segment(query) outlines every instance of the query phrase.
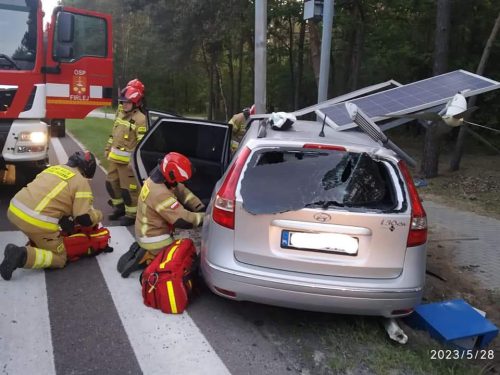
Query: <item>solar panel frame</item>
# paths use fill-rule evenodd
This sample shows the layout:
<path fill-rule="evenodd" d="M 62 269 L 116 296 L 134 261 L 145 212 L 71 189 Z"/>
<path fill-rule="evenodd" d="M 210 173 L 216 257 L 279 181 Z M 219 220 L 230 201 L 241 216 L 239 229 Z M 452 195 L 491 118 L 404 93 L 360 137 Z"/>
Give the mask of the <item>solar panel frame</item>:
<path fill-rule="evenodd" d="M 461 92 L 466 98 L 485 92 L 500 88 L 500 83 L 485 77 L 463 70 L 457 70 L 451 72 L 373 94 L 368 95 L 348 101 L 355 104 L 374 121 L 390 118 L 391 115 L 402 115 L 417 112 L 447 103 L 456 93 Z M 327 108 L 316 109 L 316 114 L 323 119 L 326 115 L 326 123 L 338 130 L 344 130 L 356 127 L 342 102 Z"/>
<path fill-rule="evenodd" d="M 301 109 L 292 112 L 292 114 L 298 117 L 326 107 L 352 100 L 358 97 L 366 96 L 378 91 L 385 89 L 386 87 L 388 91 L 390 86 L 394 86 L 399 87 L 403 85 L 394 80 L 389 80 L 384 82 L 366 87 L 353 91 L 314 105 Z"/>

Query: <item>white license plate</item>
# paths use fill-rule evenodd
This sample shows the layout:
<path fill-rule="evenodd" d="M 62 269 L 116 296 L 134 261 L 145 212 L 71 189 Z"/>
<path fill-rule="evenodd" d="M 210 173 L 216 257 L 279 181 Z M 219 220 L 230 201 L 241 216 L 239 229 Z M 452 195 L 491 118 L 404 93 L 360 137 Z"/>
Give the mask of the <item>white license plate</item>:
<path fill-rule="evenodd" d="M 329 233 L 314 233 L 296 232 L 283 230 L 281 236 L 281 247 L 286 248 L 300 249 L 339 253 L 350 255 L 356 255 L 358 251 L 358 239 L 345 234 Z"/>

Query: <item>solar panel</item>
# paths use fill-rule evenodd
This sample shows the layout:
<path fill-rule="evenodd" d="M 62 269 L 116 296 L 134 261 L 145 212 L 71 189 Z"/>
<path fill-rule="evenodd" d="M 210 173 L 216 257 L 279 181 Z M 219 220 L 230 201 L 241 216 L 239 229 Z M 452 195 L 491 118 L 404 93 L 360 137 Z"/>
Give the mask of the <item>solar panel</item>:
<path fill-rule="evenodd" d="M 350 101 L 360 108 L 370 118 L 375 121 L 385 118 L 389 115 L 395 115 L 411 113 L 434 107 L 445 103 L 457 93 L 462 92 L 467 97 L 493 90 L 500 87 L 500 83 L 484 77 L 462 70 L 458 70 L 399 87 L 358 98 Z M 347 111 L 344 103 L 340 103 L 316 111 L 322 116 L 326 115 L 330 124 L 344 129 L 356 126 L 353 122 Z"/>

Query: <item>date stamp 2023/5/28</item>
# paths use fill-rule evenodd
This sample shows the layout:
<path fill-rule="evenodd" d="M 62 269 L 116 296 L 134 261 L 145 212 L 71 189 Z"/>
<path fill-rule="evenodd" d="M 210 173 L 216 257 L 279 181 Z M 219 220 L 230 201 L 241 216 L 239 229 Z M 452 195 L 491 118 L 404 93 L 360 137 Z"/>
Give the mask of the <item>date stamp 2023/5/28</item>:
<path fill-rule="evenodd" d="M 495 350 L 491 349 L 474 350 L 442 349 L 433 349 L 429 351 L 431 360 L 455 360 L 459 359 L 478 360 L 491 360 L 495 359 Z"/>

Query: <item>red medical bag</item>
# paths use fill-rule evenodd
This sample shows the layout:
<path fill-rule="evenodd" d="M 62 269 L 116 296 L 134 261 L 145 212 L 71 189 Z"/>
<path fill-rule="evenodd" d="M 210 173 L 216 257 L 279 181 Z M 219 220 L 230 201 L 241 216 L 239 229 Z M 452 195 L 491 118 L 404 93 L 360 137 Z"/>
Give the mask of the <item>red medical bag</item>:
<path fill-rule="evenodd" d="M 102 227 L 98 228 L 97 226 L 92 228 L 84 228 L 77 227 L 75 234 L 64 236 L 63 241 L 66 250 L 68 262 L 75 261 L 84 256 L 96 255 L 102 252 L 111 252 L 113 249 L 108 246 L 108 244 L 110 237 L 109 229 Z"/>
<path fill-rule="evenodd" d="M 146 268 L 141 276 L 142 292 L 144 303 L 146 305 L 160 310 L 165 313 L 178 314 L 183 312 L 187 306 L 190 293 L 192 289 L 193 265 L 196 258 L 196 249 L 191 239 L 181 239 L 176 241 L 161 251 L 155 258 Z"/>

